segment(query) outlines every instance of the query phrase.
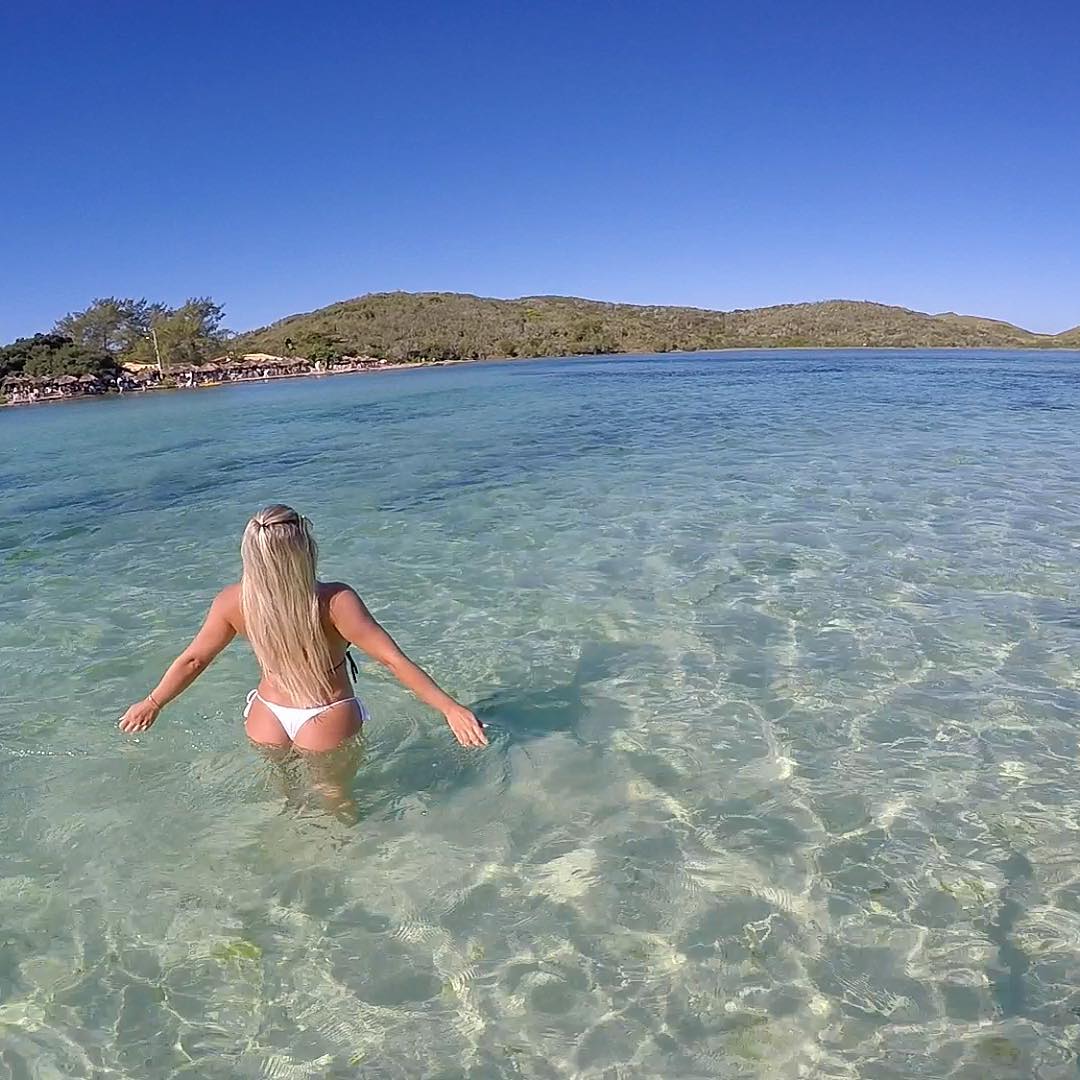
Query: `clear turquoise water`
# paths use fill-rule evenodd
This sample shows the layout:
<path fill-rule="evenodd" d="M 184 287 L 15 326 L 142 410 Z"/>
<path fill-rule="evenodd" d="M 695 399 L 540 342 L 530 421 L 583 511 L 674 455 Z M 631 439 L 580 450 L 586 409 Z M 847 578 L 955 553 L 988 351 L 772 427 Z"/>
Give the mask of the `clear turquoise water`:
<path fill-rule="evenodd" d="M 1080 355 L 768 354 L 523 363 L 284 383 L 0 412 L 0 1077 L 1076 1077 L 1080 1023 Z M 238 709 L 257 672 L 244 646 L 234 647 L 138 742 L 119 736 L 114 721 L 187 640 L 215 589 L 237 575 L 237 537 L 248 512 L 275 498 L 295 503 L 316 521 L 327 575 L 352 581 L 409 651 L 488 721 L 493 745 L 481 755 L 458 749 L 441 723 L 385 678 L 365 670 L 361 686 L 374 715 L 354 789 L 362 820 L 352 828 L 325 814 L 295 771 L 276 772 L 245 745 Z"/>

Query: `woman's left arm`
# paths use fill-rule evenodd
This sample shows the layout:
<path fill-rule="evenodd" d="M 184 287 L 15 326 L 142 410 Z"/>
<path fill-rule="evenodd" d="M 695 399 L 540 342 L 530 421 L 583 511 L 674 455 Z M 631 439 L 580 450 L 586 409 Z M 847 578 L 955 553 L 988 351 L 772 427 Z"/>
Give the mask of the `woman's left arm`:
<path fill-rule="evenodd" d="M 119 722 L 119 729 L 126 733 L 138 733 L 147 730 L 155 722 L 163 707 L 186 690 L 233 639 L 237 631 L 230 617 L 233 601 L 230 589 L 226 589 L 215 598 L 202 627 L 187 648 L 169 667 L 154 690 L 143 700 L 129 707 Z"/>

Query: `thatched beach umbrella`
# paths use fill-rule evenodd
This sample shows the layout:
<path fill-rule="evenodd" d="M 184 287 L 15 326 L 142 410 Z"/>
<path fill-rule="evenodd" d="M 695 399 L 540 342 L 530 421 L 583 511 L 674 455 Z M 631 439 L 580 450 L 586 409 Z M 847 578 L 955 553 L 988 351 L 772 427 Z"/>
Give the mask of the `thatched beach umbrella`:
<path fill-rule="evenodd" d="M 70 386 L 78 384 L 79 380 L 78 378 L 72 375 L 65 374 L 59 376 L 51 381 L 57 386 Z"/>
<path fill-rule="evenodd" d="M 78 377 L 78 384 L 87 386 L 92 385 L 97 385 L 100 381 L 98 377 L 88 373 L 86 373 Z"/>

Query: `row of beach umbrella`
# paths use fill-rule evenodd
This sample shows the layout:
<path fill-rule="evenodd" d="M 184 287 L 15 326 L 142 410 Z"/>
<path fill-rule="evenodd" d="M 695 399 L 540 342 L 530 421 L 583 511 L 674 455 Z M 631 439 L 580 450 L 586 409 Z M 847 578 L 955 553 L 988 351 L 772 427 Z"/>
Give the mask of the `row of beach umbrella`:
<path fill-rule="evenodd" d="M 14 388 L 42 386 L 53 386 L 63 388 L 78 386 L 99 386 L 106 385 L 106 380 L 88 373 L 79 376 L 70 375 L 48 376 L 33 376 L 22 374 L 10 374 L 4 378 L 0 384 L 5 388 Z"/>
<path fill-rule="evenodd" d="M 161 377 L 155 368 L 133 367 L 116 376 L 79 375 L 33 376 L 21 373 L 11 373 L 0 382 L 0 388 L 7 390 L 22 390 L 51 388 L 61 390 L 105 388 L 121 380 L 126 383 L 146 383 L 159 381 Z M 190 376 L 210 376 L 256 370 L 267 370 L 278 372 L 312 368 L 314 362 L 302 357 L 284 357 L 267 354 L 249 354 L 242 357 L 221 357 L 203 364 L 169 369 L 166 373 L 167 377 L 184 379 Z M 379 363 L 371 357 L 358 357 L 354 360 L 365 365 Z"/>

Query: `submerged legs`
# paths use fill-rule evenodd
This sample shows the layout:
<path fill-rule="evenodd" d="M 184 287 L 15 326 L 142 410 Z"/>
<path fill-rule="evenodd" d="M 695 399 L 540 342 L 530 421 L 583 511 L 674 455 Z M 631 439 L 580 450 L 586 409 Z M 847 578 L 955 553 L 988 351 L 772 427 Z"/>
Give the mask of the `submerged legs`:
<path fill-rule="evenodd" d="M 315 751 L 295 748 L 291 745 L 270 745 L 251 742 L 268 767 L 268 774 L 275 789 L 287 802 L 295 805 L 303 800 L 304 794 L 314 794 L 321 805 L 335 817 L 347 824 L 356 824 L 359 816 L 358 806 L 352 794 L 352 785 L 364 757 L 363 736 L 357 735 L 331 750 Z"/>

